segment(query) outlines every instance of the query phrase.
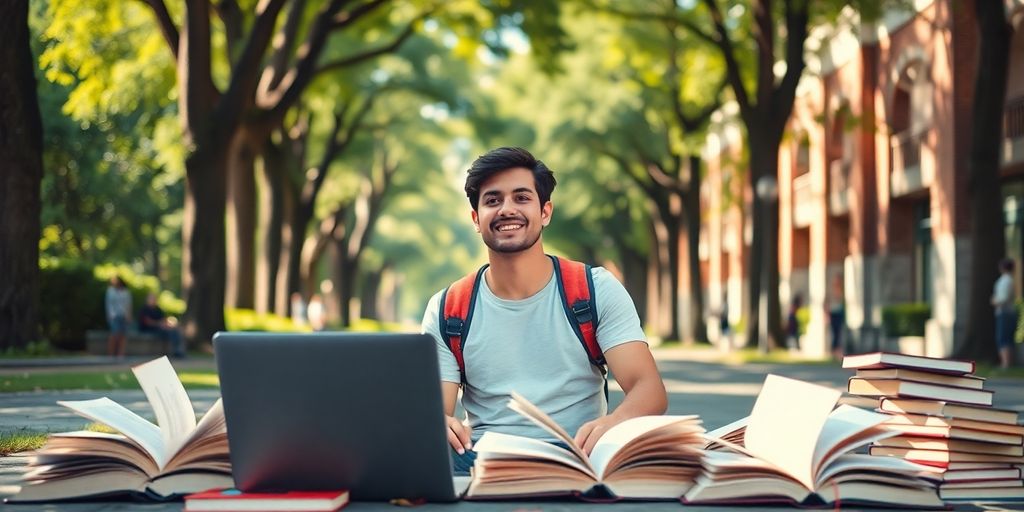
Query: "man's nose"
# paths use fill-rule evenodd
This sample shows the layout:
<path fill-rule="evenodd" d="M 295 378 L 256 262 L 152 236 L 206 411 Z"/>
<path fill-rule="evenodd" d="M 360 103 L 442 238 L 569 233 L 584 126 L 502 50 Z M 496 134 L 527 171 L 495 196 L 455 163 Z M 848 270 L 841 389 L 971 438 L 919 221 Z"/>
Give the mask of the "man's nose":
<path fill-rule="evenodd" d="M 498 214 L 500 217 L 513 216 L 515 215 L 514 204 L 511 200 L 503 200 L 499 207 Z"/>

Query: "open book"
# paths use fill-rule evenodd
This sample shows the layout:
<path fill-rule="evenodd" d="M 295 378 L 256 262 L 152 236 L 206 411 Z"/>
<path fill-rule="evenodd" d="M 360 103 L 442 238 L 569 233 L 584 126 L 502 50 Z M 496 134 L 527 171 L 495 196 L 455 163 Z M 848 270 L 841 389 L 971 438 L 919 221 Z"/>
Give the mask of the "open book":
<path fill-rule="evenodd" d="M 622 499 L 678 499 L 691 485 L 699 469 L 704 430 L 698 416 L 647 416 L 630 419 L 611 428 L 601 437 L 588 457 L 565 430 L 539 409 L 514 392 L 508 406 L 556 437 L 566 448 L 535 439 L 493 432 L 486 432 L 474 446 L 477 456 L 473 470 L 473 478 L 466 494 L 467 499 L 493 499 L 574 495 L 589 499 L 607 500 Z"/>
<path fill-rule="evenodd" d="M 850 502 L 871 505 L 925 507 L 942 507 L 934 486 L 941 476 L 937 470 L 901 459 L 877 457 L 850 452 L 896 434 L 883 426 L 889 416 L 846 405 L 835 407 L 841 392 L 820 386 L 769 374 L 747 421 L 744 434 L 744 447 L 720 438 L 714 443 L 731 447 L 732 451 L 706 451 L 702 473 L 682 501 L 689 503 L 757 503 L 786 502 L 809 506 Z"/>
<path fill-rule="evenodd" d="M 83 431 L 53 434 L 30 460 L 21 491 L 8 501 L 16 502 L 45 501 L 127 494 L 159 500 L 219 487 L 233 487 L 223 408 L 219 399 L 198 423 L 190 400 L 168 359 L 163 357 L 132 368 L 155 414 L 157 425 L 105 397 L 93 400 L 57 402 L 84 417 L 116 430 L 117 434 Z"/>

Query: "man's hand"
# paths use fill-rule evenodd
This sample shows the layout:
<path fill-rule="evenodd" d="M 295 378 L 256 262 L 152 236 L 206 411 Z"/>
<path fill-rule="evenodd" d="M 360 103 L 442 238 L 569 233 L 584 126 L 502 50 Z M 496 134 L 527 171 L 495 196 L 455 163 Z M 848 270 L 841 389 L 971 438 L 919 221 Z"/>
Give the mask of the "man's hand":
<path fill-rule="evenodd" d="M 574 440 L 577 445 L 581 447 L 586 454 L 589 455 L 600 438 L 610 429 L 614 426 L 624 421 L 613 414 L 604 416 L 595 420 L 588 422 L 582 425 L 577 432 Z"/>
<path fill-rule="evenodd" d="M 447 435 L 449 443 L 454 450 L 461 455 L 465 453 L 465 450 L 472 448 L 471 437 L 471 429 L 461 421 L 452 416 L 445 415 L 445 419 L 447 428 Z"/>

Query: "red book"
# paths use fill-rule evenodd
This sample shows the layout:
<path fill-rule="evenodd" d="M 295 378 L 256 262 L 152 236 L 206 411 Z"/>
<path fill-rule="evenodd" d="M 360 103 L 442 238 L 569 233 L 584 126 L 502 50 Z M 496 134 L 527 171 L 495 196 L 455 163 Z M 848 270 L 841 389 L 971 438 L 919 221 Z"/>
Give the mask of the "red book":
<path fill-rule="evenodd" d="M 297 491 L 278 493 L 244 493 L 235 489 L 216 489 L 185 496 L 185 512 L 219 511 L 224 512 L 328 512 L 339 510 L 349 502 L 349 491 L 327 491 L 323 492 Z"/>

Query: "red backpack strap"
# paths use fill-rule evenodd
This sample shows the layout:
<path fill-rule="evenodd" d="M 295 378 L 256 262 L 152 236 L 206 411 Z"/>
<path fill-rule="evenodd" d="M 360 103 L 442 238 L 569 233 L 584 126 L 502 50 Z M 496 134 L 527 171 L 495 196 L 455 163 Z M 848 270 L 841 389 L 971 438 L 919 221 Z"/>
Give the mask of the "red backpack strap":
<path fill-rule="evenodd" d="M 472 314 L 478 292 L 480 280 L 487 265 L 485 265 L 476 272 L 463 277 L 448 287 L 442 294 L 439 306 L 439 328 L 441 336 L 454 356 L 459 367 L 462 382 L 466 383 L 465 372 L 465 364 L 463 354 L 464 343 L 467 338 Z"/>
<path fill-rule="evenodd" d="M 584 347 L 592 364 L 603 368 L 606 362 L 596 336 L 598 321 L 593 281 L 590 265 L 549 255 L 553 260 L 566 316 Z"/>

